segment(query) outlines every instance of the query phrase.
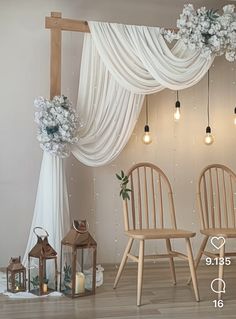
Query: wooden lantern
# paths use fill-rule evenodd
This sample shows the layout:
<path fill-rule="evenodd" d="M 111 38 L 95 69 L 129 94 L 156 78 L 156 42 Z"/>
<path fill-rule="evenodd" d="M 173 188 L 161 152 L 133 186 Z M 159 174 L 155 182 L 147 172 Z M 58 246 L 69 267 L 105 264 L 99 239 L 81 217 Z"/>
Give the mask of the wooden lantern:
<path fill-rule="evenodd" d="M 21 263 L 21 258 L 20 256 L 18 257 L 11 257 L 9 264 L 7 268 L 7 291 L 14 293 L 16 293 L 22 291 L 26 291 L 26 269 Z"/>
<path fill-rule="evenodd" d="M 97 244 L 96 242 L 89 233 L 86 221 L 74 221 L 71 229 L 61 242 L 60 280 L 60 291 L 69 296 L 73 298 L 78 297 L 95 294 L 96 282 L 96 256 Z"/>
<path fill-rule="evenodd" d="M 35 246 L 31 250 L 28 255 L 28 291 L 37 295 L 44 295 L 57 290 L 57 255 L 56 251 L 52 248 L 48 242 L 48 232 L 41 227 L 35 227 L 33 231 L 37 237 L 37 242 Z M 44 233 L 40 235 L 36 233 L 36 230 Z"/>

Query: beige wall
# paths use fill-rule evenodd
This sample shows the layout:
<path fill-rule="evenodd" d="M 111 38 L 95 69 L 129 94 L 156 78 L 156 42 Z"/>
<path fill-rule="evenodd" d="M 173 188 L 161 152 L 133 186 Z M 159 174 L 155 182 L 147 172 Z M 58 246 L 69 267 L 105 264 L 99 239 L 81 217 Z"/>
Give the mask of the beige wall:
<path fill-rule="evenodd" d="M 133 24 L 173 26 L 185 1 L 137 0 L 69 0 L 40 0 L 0 0 L 0 37 L 1 41 L 0 60 L 1 75 L 0 80 L 1 94 L 0 139 L 1 150 L 0 165 L 0 266 L 6 265 L 10 256 L 23 254 L 32 217 L 42 154 L 35 137 L 36 129 L 33 119 L 34 115 L 33 100 L 37 95 L 49 96 L 49 31 L 44 29 L 44 17 L 52 11 L 62 11 L 63 16 L 79 19 L 109 21 Z M 198 85 L 180 93 L 182 105 L 182 118 L 180 123 L 174 125 L 172 113 L 176 95 L 168 89 L 150 97 L 150 123 L 154 141 L 150 146 L 145 146 L 140 142 L 144 123 L 144 113 L 142 113 L 130 141 L 121 155 L 110 165 L 96 169 L 85 167 L 72 157 L 68 161 L 68 180 L 72 218 L 88 218 L 91 230 L 99 243 L 99 261 L 104 262 L 118 262 L 126 241 L 122 233 L 123 229 L 120 199 L 118 197 L 118 185 L 113 174 L 121 169 L 126 169 L 136 162 L 143 160 L 151 161 L 163 168 L 173 184 L 176 200 L 177 212 L 181 226 L 198 230 L 194 199 L 195 185 L 200 168 L 211 162 L 222 162 L 236 170 L 234 159 L 235 129 L 232 124 L 232 112 L 236 98 L 235 86 L 236 72 L 233 65 L 220 58 L 215 60 L 212 76 L 212 125 L 217 142 L 211 147 L 207 147 L 202 143 L 206 122 L 206 81 L 202 80 Z M 75 103 L 78 89 L 79 67 L 83 35 L 67 32 L 63 36 L 63 62 L 62 91 Z M 193 1 L 198 6 L 205 4 L 209 7 L 220 7 L 226 1 Z M 193 245 L 198 246 L 198 238 Z M 151 251 L 155 251 L 156 247 L 152 246 Z"/>

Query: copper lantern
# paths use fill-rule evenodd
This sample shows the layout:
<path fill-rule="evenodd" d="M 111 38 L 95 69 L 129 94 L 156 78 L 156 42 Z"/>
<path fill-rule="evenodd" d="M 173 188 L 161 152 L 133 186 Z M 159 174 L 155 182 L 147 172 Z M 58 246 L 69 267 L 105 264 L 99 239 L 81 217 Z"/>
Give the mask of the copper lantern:
<path fill-rule="evenodd" d="M 69 296 L 73 298 L 83 296 L 95 294 L 96 280 L 96 256 L 97 244 L 88 231 L 87 221 L 74 221 L 71 229 L 61 242 L 60 281 L 60 291 Z"/>
<path fill-rule="evenodd" d="M 14 293 L 27 290 L 26 289 L 26 269 L 21 263 L 21 258 L 19 257 L 12 257 L 7 268 L 7 291 Z"/>
<path fill-rule="evenodd" d="M 28 255 L 28 291 L 37 295 L 44 295 L 57 290 L 57 255 L 56 251 L 52 248 L 48 242 L 48 232 L 41 227 L 35 227 L 33 231 L 37 237 L 37 242 L 35 246 L 31 250 Z M 40 232 L 42 234 L 37 234 Z"/>

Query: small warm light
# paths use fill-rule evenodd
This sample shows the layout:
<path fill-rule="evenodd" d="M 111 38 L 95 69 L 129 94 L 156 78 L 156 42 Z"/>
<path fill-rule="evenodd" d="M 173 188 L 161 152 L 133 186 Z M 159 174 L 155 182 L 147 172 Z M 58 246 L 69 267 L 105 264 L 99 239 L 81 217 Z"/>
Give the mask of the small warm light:
<path fill-rule="evenodd" d="M 206 130 L 206 134 L 204 140 L 204 141 L 206 145 L 210 145 L 214 142 L 214 138 L 211 133 L 211 129 L 210 126 L 207 126 Z"/>
<path fill-rule="evenodd" d="M 176 101 L 175 108 L 174 117 L 175 121 L 178 121 L 179 120 L 181 116 L 180 111 L 180 102 L 178 101 Z"/>
<path fill-rule="evenodd" d="M 16 289 L 14 290 L 19 291 L 19 286 L 16 286 Z"/>
<path fill-rule="evenodd" d="M 142 139 L 144 144 L 150 144 L 152 141 L 151 134 L 150 136 L 149 126 L 147 125 L 145 125 L 144 130 L 144 134 Z"/>
<path fill-rule="evenodd" d="M 43 293 L 47 293 L 48 291 L 48 285 L 45 283 L 43 283 Z"/>
<path fill-rule="evenodd" d="M 236 106 L 234 110 L 234 116 L 235 114 L 234 119 L 234 123 L 236 126 Z"/>

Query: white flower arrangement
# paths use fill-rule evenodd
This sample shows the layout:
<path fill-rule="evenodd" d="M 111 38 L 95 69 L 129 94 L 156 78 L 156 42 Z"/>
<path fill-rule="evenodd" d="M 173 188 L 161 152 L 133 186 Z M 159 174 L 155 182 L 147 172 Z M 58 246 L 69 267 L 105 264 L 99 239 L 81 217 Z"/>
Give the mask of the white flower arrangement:
<path fill-rule="evenodd" d="M 78 130 L 79 124 L 78 117 L 75 112 L 72 106 L 67 97 L 63 96 L 56 96 L 51 100 L 46 99 L 42 97 L 35 98 L 34 105 L 37 109 L 35 113 L 35 121 L 38 125 L 37 139 L 40 143 L 40 147 L 44 150 L 52 154 L 56 155 L 60 157 L 68 157 L 70 154 L 70 146 L 78 141 Z"/>
<path fill-rule="evenodd" d="M 236 61 L 236 13 L 234 12 L 235 6 L 230 4 L 223 7 L 223 14 L 221 15 L 216 12 L 219 10 L 208 10 L 204 7 L 195 10 L 192 4 L 186 4 L 184 7 L 179 19 L 177 21 L 178 32 L 173 32 L 169 30 L 162 30 L 163 35 L 168 42 L 171 42 L 176 39 L 181 39 L 189 49 L 193 50 L 198 49 L 201 51 L 201 55 L 206 58 L 210 58 L 212 54 L 215 55 L 221 55 L 225 54 L 226 59 L 231 62 Z"/>

